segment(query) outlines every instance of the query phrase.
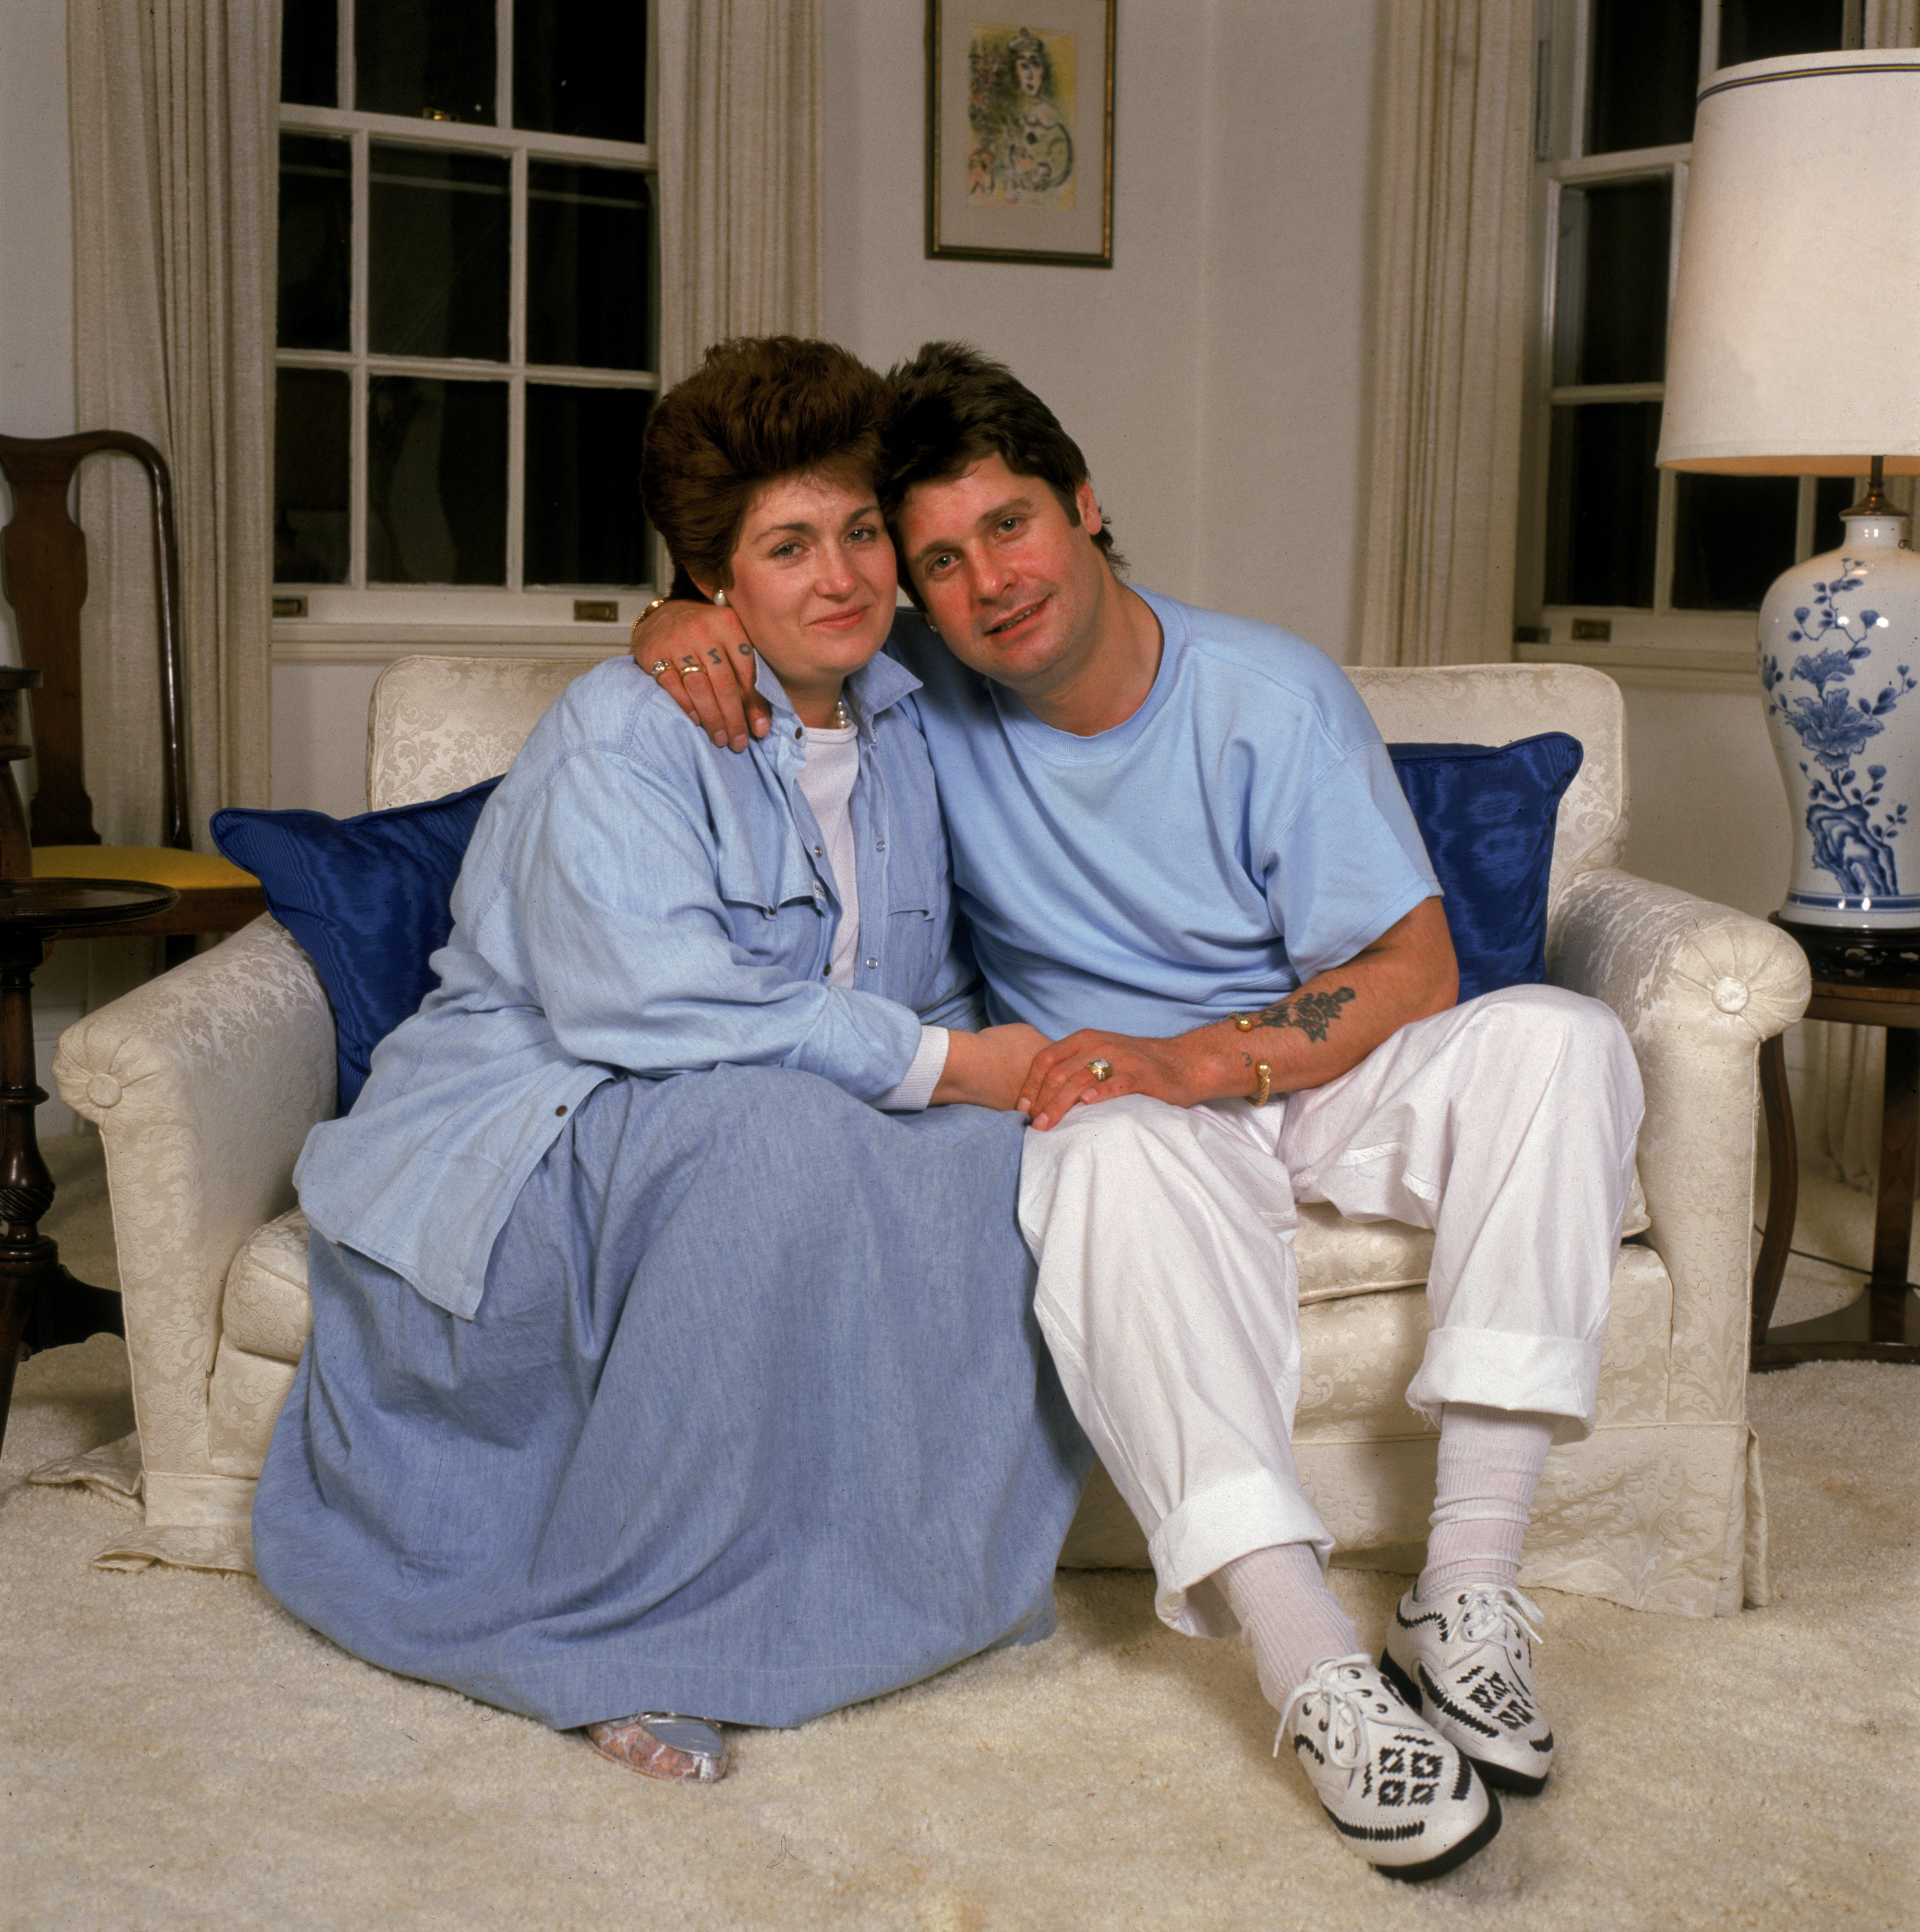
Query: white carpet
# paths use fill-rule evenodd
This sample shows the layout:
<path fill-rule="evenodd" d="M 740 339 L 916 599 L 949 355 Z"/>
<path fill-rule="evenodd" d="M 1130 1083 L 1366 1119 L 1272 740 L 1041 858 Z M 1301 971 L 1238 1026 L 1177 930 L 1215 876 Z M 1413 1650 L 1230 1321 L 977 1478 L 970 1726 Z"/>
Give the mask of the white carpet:
<path fill-rule="evenodd" d="M 1916 1525 L 1920 1502 L 1920 1370 L 1820 1364 L 1755 1379 L 1779 1601 L 1732 1620 L 1684 1622 L 1550 1593 L 1542 1678 L 1562 1742 L 1552 1785 L 1539 1800 L 1510 1800 L 1502 1836 L 1463 1870 L 1421 1888 L 1390 1885 L 1343 1850 L 1292 1767 L 1269 1758 L 1273 1722 L 1241 1647 L 1179 1640 L 1156 1624 L 1143 1576 L 1062 1576 L 1058 1636 L 793 1732 L 737 1732 L 735 1774 L 705 1791 L 652 1785 L 595 1758 L 581 1742 L 361 1664 L 292 1624 L 250 1580 L 161 1569 L 124 1575 L 88 1567 L 114 1525 L 109 1502 L 20 1484 L 25 1466 L 118 1436 L 132 1424 L 120 1345 L 102 1337 L 22 1367 L 0 1470 L 0 1918 L 7 1927 L 744 1926 L 899 1928 L 1436 1928 L 1911 1927 L 1920 1921 Z M 110 1280 L 93 1150 L 54 1142 L 63 1188 L 52 1228 L 76 1273 Z M 1797 1244 L 1857 1260 L 1866 1244 L 1865 1200 L 1811 1184 Z M 1376 1649 L 1397 1582 L 1341 1571 L 1336 1588 Z M 1849 1277 L 1796 1262 L 1783 1319 L 1847 1298 Z"/>

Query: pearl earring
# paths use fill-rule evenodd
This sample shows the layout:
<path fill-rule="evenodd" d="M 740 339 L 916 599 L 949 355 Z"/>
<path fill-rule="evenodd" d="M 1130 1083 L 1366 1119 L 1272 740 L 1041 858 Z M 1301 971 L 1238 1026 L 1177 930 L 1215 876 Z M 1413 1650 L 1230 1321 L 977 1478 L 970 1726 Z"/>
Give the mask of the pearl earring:
<path fill-rule="evenodd" d="M 727 602 L 726 594 L 723 590 L 714 592 L 713 601 L 716 607 L 726 608 Z"/>

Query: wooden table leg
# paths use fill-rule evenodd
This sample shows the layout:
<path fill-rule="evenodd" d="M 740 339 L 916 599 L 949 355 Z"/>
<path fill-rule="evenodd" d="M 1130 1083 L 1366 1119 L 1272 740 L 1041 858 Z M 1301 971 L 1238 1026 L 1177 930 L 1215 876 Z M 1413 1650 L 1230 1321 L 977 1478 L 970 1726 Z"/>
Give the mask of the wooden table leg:
<path fill-rule="evenodd" d="M 1786 1076 L 1783 1036 L 1776 1035 L 1763 1042 L 1760 1051 L 1760 1079 L 1769 1146 L 1769 1186 L 1766 1228 L 1753 1279 L 1751 1346 L 1756 1349 L 1765 1342 L 1786 1267 L 1797 1214 L 1798 1174 L 1797 1144 Z"/>
<path fill-rule="evenodd" d="M 1891 1028 L 1887 1030 L 1881 1149 L 1871 1277 L 1869 1284 L 1871 1339 L 1882 1342 L 1903 1340 L 1913 1220 L 1916 1142 L 1920 1137 L 1920 1030 Z"/>
<path fill-rule="evenodd" d="M 0 1444 L 4 1435 L 19 1346 L 22 1337 L 36 1348 L 83 1340 L 96 1331 L 121 1332 L 118 1296 L 74 1280 L 59 1263 L 55 1240 L 40 1233 L 38 1224 L 52 1204 L 55 1186 L 37 1145 L 34 1109 L 48 1096 L 36 1082 L 31 1007 L 31 973 L 43 956 L 45 934 L 0 931 Z"/>
<path fill-rule="evenodd" d="M 1754 1336 L 1749 1362 L 1756 1371 L 1812 1360 L 1877 1360 L 1920 1364 L 1920 1292 L 1906 1280 L 1913 1230 L 1916 1153 L 1920 1153 L 1920 1030 L 1898 1025 L 1889 1028 L 1872 1276 L 1859 1298 L 1826 1316 L 1774 1329 L 1762 1324 L 1757 1270 Z M 1771 1240 L 1775 1216 L 1770 1205 L 1767 1238 Z M 1770 1324 L 1772 1294 L 1764 1310 Z M 1777 1296 L 1778 1277 L 1770 1285 Z"/>

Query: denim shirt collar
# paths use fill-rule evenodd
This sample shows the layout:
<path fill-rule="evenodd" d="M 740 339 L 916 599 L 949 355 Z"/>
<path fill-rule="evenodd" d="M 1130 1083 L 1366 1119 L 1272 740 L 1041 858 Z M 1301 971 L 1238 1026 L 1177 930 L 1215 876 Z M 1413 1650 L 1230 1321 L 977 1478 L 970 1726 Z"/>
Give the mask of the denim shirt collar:
<path fill-rule="evenodd" d="M 870 736 L 873 719 L 921 686 L 921 681 L 884 650 L 845 680 L 850 710 L 863 736 Z M 777 676 L 764 656 L 756 655 L 756 689 L 771 707 L 777 724 L 784 720 L 788 728 L 775 734 L 789 742 L 799 721 Z"/>

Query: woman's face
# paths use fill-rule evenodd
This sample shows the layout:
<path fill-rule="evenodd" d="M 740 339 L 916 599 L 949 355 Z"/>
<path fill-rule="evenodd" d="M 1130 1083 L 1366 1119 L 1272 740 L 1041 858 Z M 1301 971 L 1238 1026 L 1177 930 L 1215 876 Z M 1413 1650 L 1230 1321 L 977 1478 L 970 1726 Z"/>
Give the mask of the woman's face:
<path fill-rule="evenodd" d="M 749 506 L 731 562 L 732 580 L 726 595 L 751 641 L 774 670 L 802 717 L 822 699 L 830 707 L 843 677 L 864 666 L 877 652 L 891 628 L 896 602 L 894 554 L 870 485 L 846 474 L 813 472 L 776 479 L 762 487 Z"/>
<path fill-rule="evenodd" d="M 1024 51 L 1016 58 L 1015 69 L 1017 83 L 1023 94 L 1029 97 L 1037 97 L 1041 92 L 1044 78 L 1044 70 L 1041 58 L 1038 54 Z"/>

